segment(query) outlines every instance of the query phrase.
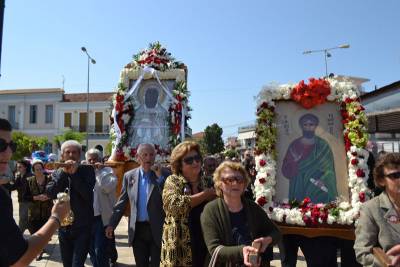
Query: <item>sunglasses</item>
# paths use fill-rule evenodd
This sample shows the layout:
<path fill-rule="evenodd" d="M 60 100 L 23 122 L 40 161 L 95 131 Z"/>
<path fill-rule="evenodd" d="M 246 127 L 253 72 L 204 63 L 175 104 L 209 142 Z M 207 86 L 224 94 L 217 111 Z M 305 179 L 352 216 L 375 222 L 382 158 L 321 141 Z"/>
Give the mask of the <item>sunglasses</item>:
<path fill-rule="evenodd" d="M 196 156 L 187 157 L 183 159 L 183 162 L 188 165 L 194 164 L 193 163 L 195 160 L 198 163 L 202 161 L 202 157 L 199 155 L 194 155 Z"/>
<path fill-rule="evenodd" d="M 235 177 L 231 177 L 221 178 L 221 179 L 224 184 L 228 184 L 231 185 L 235 182 L 238 184 L 242 184 L 246 181 L 245 180 L 242 176 L 233 176 Z"/>
<path fill-rule="evenodd" d="M 390 179 L 399 179 L 400 177 L 400 172 L 395 172 L 393 173 L 387 174 L 384 176 Z"/>
<path fill-rule="evenodd" d="M 12 141 L 11 140 L 8 144 L 5 139 L 1 139 L 0 137 L 0 152 L 2 152 L 6 151 L 7 147 L 11 147 L 10 148 L 13 153 L 16 152 L 17 146 L 17 144 Z"/>

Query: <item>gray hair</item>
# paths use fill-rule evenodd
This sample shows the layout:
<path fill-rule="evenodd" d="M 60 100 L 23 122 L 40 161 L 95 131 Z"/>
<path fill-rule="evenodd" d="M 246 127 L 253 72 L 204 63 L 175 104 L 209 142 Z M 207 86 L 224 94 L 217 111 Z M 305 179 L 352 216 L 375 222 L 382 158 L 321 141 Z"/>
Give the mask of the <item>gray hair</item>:
<path fill-rule="evenodd" d="M 137 155 L 140 155 L 143 149 L 147 148 L 145 147 L 150 147 L 155 153 L 156 151 L 155 146 L 153 144 L 147 143 L 142 143 L 144 144 L 139 144 L 137 151 Z"/>
<path fill-rule="evenodd" d="M 86 161 L 88 159 L 89 155 L 96 155 L 98 160 L 101 160 L 102 159 L 102 155 L 101 151 L 95 148 L 92 148 L 88 150 L 85 154 Z"/>
<path fill-rule="evenodd" d="M 73 146 L 77 148 L 78 148 L 78 149 L 81 154 L 82 150 L 82 146 L 78 141 L 74 140 L 68 140 L 64 142 L 61 146 L 61 154 L 64 154 L 64 150 L 68 147 Z"/>

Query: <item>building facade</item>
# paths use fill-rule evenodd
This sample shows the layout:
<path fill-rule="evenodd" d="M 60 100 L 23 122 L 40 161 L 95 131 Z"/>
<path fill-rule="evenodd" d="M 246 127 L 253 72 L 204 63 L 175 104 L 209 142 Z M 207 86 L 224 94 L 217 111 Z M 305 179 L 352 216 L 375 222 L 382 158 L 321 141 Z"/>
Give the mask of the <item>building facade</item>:
<path fill-rule="evenodd" d="M 96 147 L 104 151 L 109 141 L 109 117 L 111 106 L 111 101 L 113 93 L 93 93 L 89 94 L 89 116 L 87 117 L 87 94 L 65 94 L 64 90 L 59 88 L 51 88 L 48 89 L 0 90 L 0 117 L 8 119 L 13 126 L 15 131 L 19 131 L 32 136 L 46 136 L 48 139 L 48 143 L 45 147 L 46 153 L 58 153 L 59 148 L 54 141 L 54 137 L 61 134 L 68 129 L 79 132 L 88 133 L 89 148 Z M 86 151 L 85 139 L 82 143 Z"/>
<path fill-rule="evenodd" d="M 380 151 L 393 152 L 400 152 L 400 81 L 398 81 L 367 93 L 361 96 L 361 100 L 368 118 L 368 129 L 370 136 L 370 140 L 377 146 L 374 146 L 374 152 L 377 153 Z"/>

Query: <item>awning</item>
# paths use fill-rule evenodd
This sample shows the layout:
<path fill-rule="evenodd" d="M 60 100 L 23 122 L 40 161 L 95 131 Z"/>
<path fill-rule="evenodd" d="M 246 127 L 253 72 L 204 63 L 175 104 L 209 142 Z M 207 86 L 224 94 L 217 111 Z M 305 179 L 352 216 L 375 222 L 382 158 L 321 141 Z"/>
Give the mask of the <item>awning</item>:
<path fill-rule="evenodd" d="M 245 132 L 239 133 L 237 139 L 240 140 L 250 139 L 255 138 L 255 131 L 247 131 L 249 132 Z"/>

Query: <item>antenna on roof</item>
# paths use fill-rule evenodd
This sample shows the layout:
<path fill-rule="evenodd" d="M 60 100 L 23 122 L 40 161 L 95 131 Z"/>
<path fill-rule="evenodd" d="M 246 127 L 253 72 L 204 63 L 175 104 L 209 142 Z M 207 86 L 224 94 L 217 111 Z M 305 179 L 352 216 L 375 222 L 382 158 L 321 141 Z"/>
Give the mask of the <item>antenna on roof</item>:
<path fill-rule="evenodd" d="M 64 75 L 62 75 L 62 76 L 62 88 L 64 91 L 65 79 Z"/>

